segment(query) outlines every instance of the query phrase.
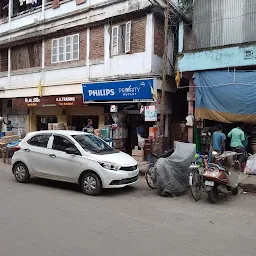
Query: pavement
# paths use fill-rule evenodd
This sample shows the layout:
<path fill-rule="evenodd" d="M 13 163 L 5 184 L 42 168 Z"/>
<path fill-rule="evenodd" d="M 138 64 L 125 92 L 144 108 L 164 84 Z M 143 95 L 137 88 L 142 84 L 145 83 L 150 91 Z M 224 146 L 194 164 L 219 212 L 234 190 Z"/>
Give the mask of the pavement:
<path fill-rule="evenodd" d="M 239 178 L 239 186 L 246 192 L 251 192 L 256 193 L 256 176 L 254 175 L 250 175 L 244 174 L 242 173 Z"/>
<path fill-rule="evenodd" d="M 0 255 L 7 256 L 103 256 L 154 256 L 159 255 L 186 256 L 211 256 L 215 255 L 236 256 L 256 256 L 256 196 L 250 193 L 234 196 L 230 195 L 226 198 L 222 198 L 214 205 L 210 204 L 205 194 L 199 202 L 193 201 L 188 194 L 181 197 L 167 198 L 157 196 L 156 191 L 148 188 L 142 175 L 138 183 L 132 186 L 121 189 L 106 190 L 99 197 L 92 197 L 82 194 L 76 185 L 40 179 L 32 179 L 30 183 L 24 184 L 17 183 L 13 176 L 9 165 L 0 164 Z"/>
<path fill-rule="evenodd" d="M 247 192 L 251 192 L 256 193 L 256 175 L 249 175 L 242 173 L 241 173 L 239 177 L 239 185 L 243 190 L 243 191 Z M 138 166 L 139 166 L 141 176 L 142 175 L 144 175 L 148 168 L 148 162 L 144 161 L 145 162 L 139 162 Z"/>

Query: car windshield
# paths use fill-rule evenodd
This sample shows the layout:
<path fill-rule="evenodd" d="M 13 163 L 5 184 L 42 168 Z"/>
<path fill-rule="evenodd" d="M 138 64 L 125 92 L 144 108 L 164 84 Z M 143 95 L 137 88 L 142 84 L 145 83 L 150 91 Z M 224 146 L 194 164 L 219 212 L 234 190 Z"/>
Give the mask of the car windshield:
<path fill-rule="evenodd" d="M 106 143 L 102 140 L 96 136 L 87 134 L 83 134 L 85 135 L 74 135 L 72 136 L 81 146 L 84 150 L 95 152 L 106 152 L 113 151 L 113 148 L 111 147 Z"/>

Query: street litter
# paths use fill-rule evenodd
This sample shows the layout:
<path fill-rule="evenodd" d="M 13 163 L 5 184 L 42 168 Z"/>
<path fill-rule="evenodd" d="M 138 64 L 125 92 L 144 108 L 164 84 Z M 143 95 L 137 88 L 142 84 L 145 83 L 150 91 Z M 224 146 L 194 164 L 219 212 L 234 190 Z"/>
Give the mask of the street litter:
<path fill-rule="evenodd" d="M 256 154 L 249 156 L 247 162 L 246 161 L 246 166 L 244 172 L 246 174 L 252 175 L 256 175 Z"/>

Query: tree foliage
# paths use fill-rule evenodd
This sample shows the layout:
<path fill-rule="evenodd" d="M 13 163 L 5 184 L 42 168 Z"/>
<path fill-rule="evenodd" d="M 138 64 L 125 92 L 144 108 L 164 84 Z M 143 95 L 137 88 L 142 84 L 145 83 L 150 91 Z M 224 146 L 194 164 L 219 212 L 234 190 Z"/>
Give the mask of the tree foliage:
<path fill-rule="evenodd" d="M 193 10 L 193 0 L 179 0 L 179 6 L 184 13 L 187 14 L 191 14 L 191 13 Z"/>

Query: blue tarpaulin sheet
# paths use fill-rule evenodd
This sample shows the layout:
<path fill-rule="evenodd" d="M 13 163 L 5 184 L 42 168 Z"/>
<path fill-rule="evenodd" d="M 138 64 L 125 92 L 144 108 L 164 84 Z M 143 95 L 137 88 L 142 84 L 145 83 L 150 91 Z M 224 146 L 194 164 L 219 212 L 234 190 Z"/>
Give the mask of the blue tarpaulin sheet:
<path fill-rule="evenodd" d="M 196 87 L 196 117 L 199 118 L 214 120 L 222 122 L 235 122 L 256 123 L 256 72 L 252 71 L 205 71 L 201 72 L 195 72 L 194 80 Z"/>

